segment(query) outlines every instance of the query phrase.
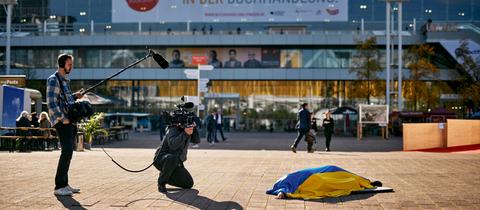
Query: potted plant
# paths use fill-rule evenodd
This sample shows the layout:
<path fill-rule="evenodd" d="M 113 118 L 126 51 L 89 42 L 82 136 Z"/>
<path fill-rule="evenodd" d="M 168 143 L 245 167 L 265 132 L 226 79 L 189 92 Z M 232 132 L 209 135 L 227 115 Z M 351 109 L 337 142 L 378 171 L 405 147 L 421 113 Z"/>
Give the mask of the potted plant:
<path fill-rule="evenodd" d="M 102 127 L 102 122 L 104 118 L 104 113 L 96 113 L 93 115 L 87 120 L 80 124 L 80 129 L 84 132 L 85 136 L 85 148 L 90 150 L 93 139 L 96 135 L 101 134 L 108 136 L 108 131 Z"/>

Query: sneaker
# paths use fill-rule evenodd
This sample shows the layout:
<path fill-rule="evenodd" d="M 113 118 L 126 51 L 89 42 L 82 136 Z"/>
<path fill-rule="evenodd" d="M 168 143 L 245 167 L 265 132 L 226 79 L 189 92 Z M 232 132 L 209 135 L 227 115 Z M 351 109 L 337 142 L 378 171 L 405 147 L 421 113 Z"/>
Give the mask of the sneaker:
<path fill-rule="evenodd" d="M 291 146 L 291 149 L 293 153 L 296 153 L 296 148 L 293 146 Z"/>
<path fill-rule="evenodd" d="M 71 187 L 72 186 L 66 186 L 65 188 L 69 190 L 73 193 L 79 193 L 80 191 L 80 189 Z"/>
<path fill-rule="evenodd" d="M 223 141 L 226 141 L 227 139 L 228 138 L 224 138 Z"/>
<path fill-rule="evenodd" d="M 307 153 L 314 153 L 314 150 L 308 150 Z"/>
<path fill-rule="evenodd" d="M 194 144 L 193 146 L 192 144 L 192 148 L 198 148 L 200 146 L 198 144 Z"/>
<path fill-rule="evenodd" d="M 208 143 L 211 145 L 209 146 L 214 146 L 215 143 L 213 142 Z"/>
<path fill-rule="evenodd" d="M 330 152 L 330 149 L 326 148 L 325 150 L 326 152 Z"/>
<path fill-rule="evenodd" d="M 158 191 L 161 193 L 166 193 L 167 192 L 167 188 L 166 188 L 165 184 L 161 184 L 159 185 L 158 186 Z"/>
<path fill-rule="evenodd" d="M 59 196 L 72 196 L 73 194 L 73 192 L 69 190 L 65 187 L 64 188 L 60 188 L 54 191 L 54 195 Z"/>

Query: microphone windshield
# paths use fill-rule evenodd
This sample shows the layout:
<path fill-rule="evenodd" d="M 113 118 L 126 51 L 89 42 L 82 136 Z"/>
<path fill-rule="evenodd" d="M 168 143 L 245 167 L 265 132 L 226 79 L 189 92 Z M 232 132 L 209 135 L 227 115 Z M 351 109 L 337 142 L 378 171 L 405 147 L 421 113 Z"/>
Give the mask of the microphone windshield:
<path fill-rule="evenodd" d="M 194 103 L 192 102 L 189 102 L 185 103 L 184 107 L 187 109 L 190 109 L 194 107 Z"/>
<path fill-rule="evenodd" d="M 167 61 L 159 54 L 153 51 L 152 50 L 152 54 L 153 58 L 162 69 L 165 69 L 169 67 L 169 65 L 168 61 Z"/>

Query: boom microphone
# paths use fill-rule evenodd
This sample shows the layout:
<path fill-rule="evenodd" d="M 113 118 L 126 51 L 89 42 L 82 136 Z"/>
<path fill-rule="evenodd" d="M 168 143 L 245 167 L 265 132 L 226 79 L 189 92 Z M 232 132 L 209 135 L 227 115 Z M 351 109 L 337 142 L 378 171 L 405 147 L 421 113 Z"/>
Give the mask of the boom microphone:
<path fill-rule="evenodd" d="M 165 60 L 161 55 L 150 49 L 150 53 L 153 57 L 153 58 L 162 69 L 165 69 L 169 67 L 169 65 L 168 61 Z"/>

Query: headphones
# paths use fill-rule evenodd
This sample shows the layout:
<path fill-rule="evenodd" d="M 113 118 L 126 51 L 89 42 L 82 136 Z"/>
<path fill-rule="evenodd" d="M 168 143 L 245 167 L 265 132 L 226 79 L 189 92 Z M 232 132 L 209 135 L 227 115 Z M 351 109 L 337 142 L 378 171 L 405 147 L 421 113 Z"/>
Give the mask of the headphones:
<path fill-rule="evenodd" d="M 58 67 L 61 68 L 65 68 L 66 61 L 67 59 L 71 59 L 72 57 L 70 55 L 66 54 L 62 54 L 60 55 L 59 56 L 57 61 L 58 63 Z"/>

